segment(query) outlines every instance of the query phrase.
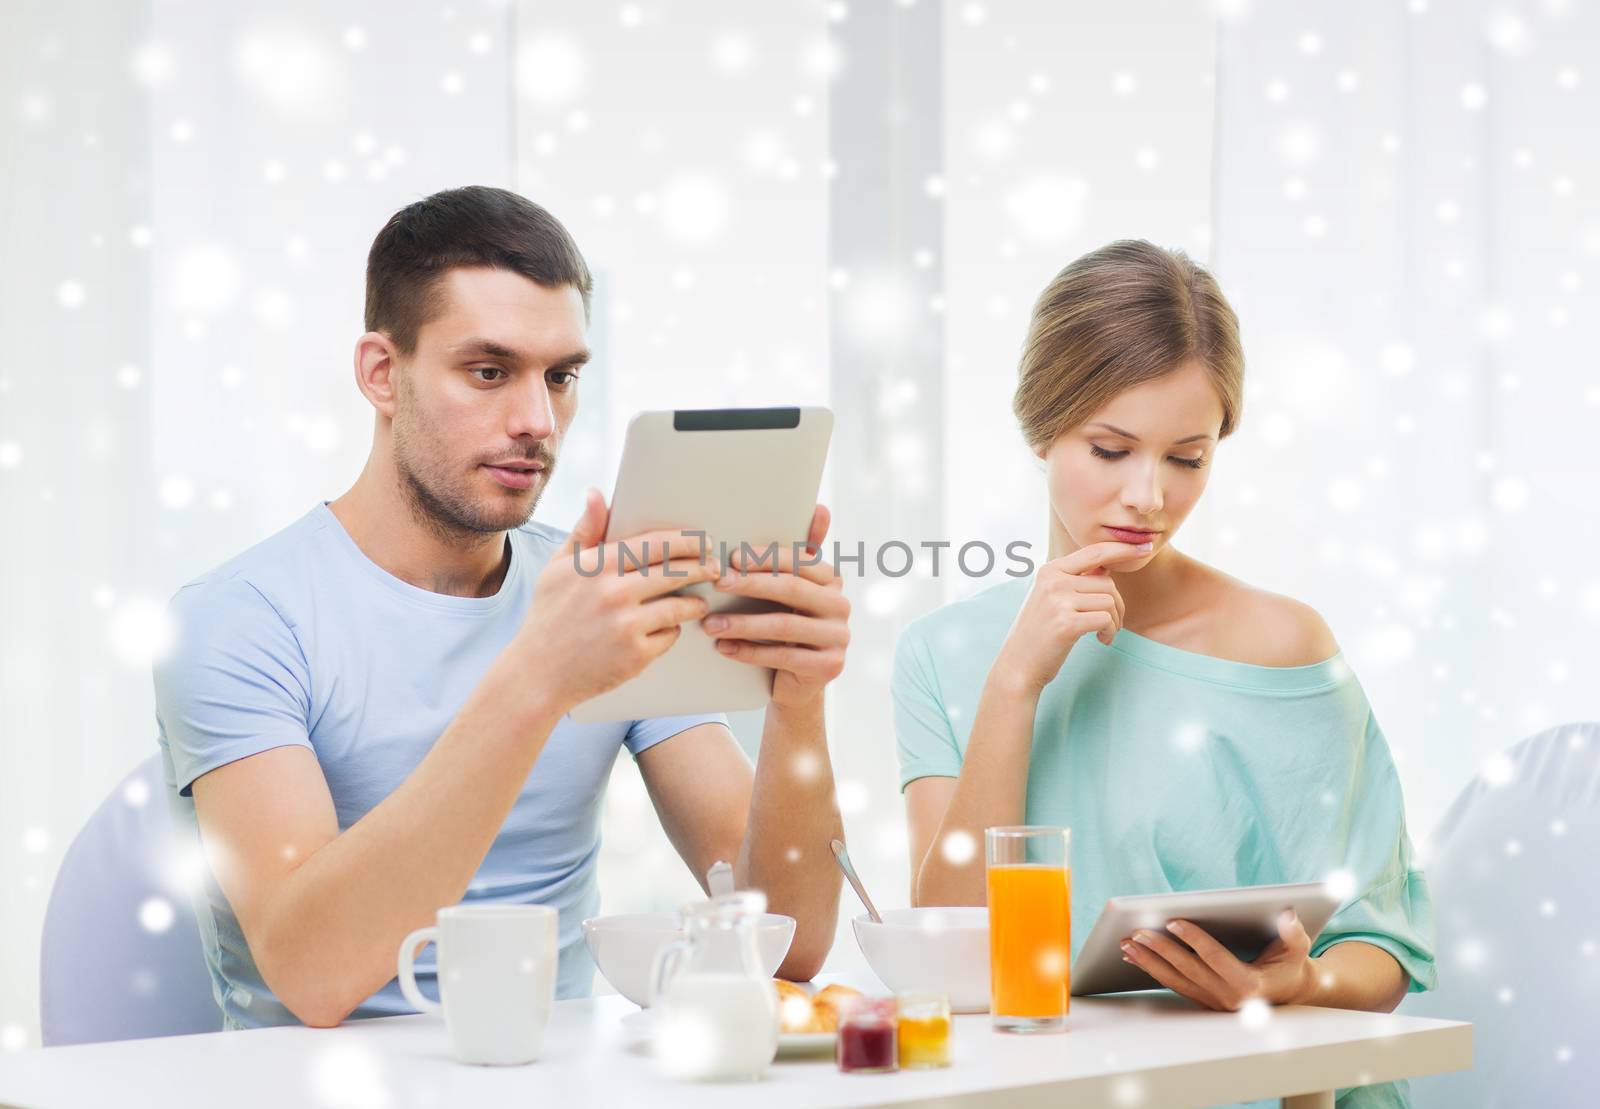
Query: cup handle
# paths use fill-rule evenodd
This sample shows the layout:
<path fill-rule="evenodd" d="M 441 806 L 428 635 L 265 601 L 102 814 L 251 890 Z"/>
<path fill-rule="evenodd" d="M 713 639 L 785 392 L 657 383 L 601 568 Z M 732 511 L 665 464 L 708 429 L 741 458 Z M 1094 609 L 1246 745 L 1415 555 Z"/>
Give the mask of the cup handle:
<path fill-rule="evenodd" d="M 680 955 L 690 947 L 690 942 L 686 936 L 675 940 L 659 949 L 652 964 L 648 1002 L 648 1007 L 654 1007 L 659 997 L 663 993 L 670 978 L 675 974 Z"/>
<path fill-rule="evenodd" d="M 397 959 L 397 974 L 402 994 L 411 1005 L 420 1011 L 441 1010 L 441 1004 L 425 996 L 417 986 L 414 971 L 414 959 L 418 947 L 428 942 L 438 943 L 439 930 L 437 926 L 427 926 L 416 930 L 407 935 L 400 946 Z"/>

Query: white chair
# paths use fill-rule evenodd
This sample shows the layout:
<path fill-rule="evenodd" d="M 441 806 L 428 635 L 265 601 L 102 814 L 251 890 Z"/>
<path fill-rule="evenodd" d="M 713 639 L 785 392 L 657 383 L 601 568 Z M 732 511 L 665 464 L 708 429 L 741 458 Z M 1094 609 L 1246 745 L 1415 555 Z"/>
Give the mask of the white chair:
<path fill-rule="evenodd" d="M 185 867 L 186 852 L 171 817 L 159 754 L 143 761 L 96 810 L 65 854 L 46 910 L 41 947 L 41 1038 L 46 1046 L 221 1030 L 222 1022 L 185 883 L 193 868 Z"/>
<path fill-rule="evenodd" d="M 1469 1071 L 1411 1081 L 1415 1109 L 1489 1109 L 1600 1104 L 1600 1042 L 1595 1035 L 1600 1012 L 1600 723 L 1577 723 L 1542 731 L 1494 760 L 1452 805 L 1425 851 L 1424 861 L 1435 908 L 1439 989 L 1407 998 L 1402 1013 L 1467 1020 L 1474 1024 L 1474 1067 Z"/>

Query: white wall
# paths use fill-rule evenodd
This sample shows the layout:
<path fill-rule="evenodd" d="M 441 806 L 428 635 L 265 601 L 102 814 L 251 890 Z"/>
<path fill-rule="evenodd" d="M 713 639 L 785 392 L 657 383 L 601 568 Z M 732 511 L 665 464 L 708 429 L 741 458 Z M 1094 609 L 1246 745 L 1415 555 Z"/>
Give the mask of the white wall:
<path fill-rule="evenodd" d="M 350 357 L 361 323 L 365 250 L 390 212 L 434 190 L 472 182 L 510 186 L 514 167 L 508 84 L 512 14 L 500 5 L 101 3 L 7 5 L 1 47 L 4 231 L 0 241 L 0 513 L 6 537 L 0 564 L 0 840 L 0 1030 L 8 1045 L 36 1039 L 38 930 L 55 867 L 82 821 L 132 765 L 155 751 L 149 653 L 161 643 L 160 605 L 185 580 L 286 524 L 354 479 L 370 441 L 371 414 L 352 384 Z"/>
<path fill-rule="evenodd" d="M 725 4 L 10 4 L 0 34 L 0 1045 L 36 1039 L 37 930 L 50 880 L 77 827 L 126 769 L 154 750 L 148 655 L 158 645 L 160 603 L 176 585 L 338 493 L 358 471 L 371 432 L 349 374 L 366 248 L 393 209 L 443 186 L 496 183 L 546 202 L 573 229 L 600 276 L 597 375 L 542 516 L 565 526 L 584 483 L 610 488 L 622 427 L 642 406 L 829 402 L 862 345 L 832 345 L 884 288 L 834 279 L 830 234 L 878 206 L 886 221 L 906 217 L 917 193 L 944 212 L 904 272 L 920 292 L 899 322 L 871 338 L 895 365 L 855 436 L 880 436 L 891 448 L 874 480 L 937 457 L 943 495 L 916 507 L 863 496 L 837 460 L 879 457 L 855 440 L 840 444 L 825 494 L 840 505 L 844 539 L 874 528 L 874 503 L 937 531 L 919 539 L 1042 539 L 1042 481 L 1018 442 L 1008 410 L 1028 305 L 1046 278 L 1083 250 L 1124 234 L 1185 247 L 1213 266 L 1241 312 L 1249 367 L 1244 428 L 1222 447 L 1206 498 L 1179 542 L 1244 580 L 1309 600 L 1329 618 L 1399 755 L 1415 828 L 1421 832 L 1490 753 L 1561 719 L 1593 717 L 1592 664 L 1600 582 L 1588 501 L 1600 374 L 1581 322 L 1593 316 L 1600 275 L 1590 58 L 1600 40 L 1600 12 L 1558 3 L 916 3 L 944 35 L 938 58 L 912 58 L 943 94 L 900 107 L 943 154 L 932 195 L 922 174 L 854 190 L 829 128 L 840 112 L 889 113 L 859 4 L 739 8 Z M 924 603 L 921 588 L 857 591 L 856 647 L 830 722 L 847 828 L 881 904 L 901 903 L 907 885 L 883 683 L 894 634 Z M 632 767 L 620 763 L 609 802 L 601 890 L 609 908 L 669 905 L 694 888 L 655 825 Z M 931 426 L 903 426 L 905 406 L 943 414 Z"/>
<path fill-rule="evenodd" d="M 1592 452 L 1600 419 L 1600 365 L 1581 328 L 1600 308 L 1600 147 L 1576 136 L 1594 133 L 1594 89 L 1569 86 L 1600 39 L 1600 14 L 1592 5 L 1459 3 L 1424 5 L 1421 12 L 1377 1 L 1263 6 L 1221 28 L 1216 266 L 1244 319 L 1251 383 L 1243 433 L 1229 445 L 1220 489 L 1228 530 L 1216 553 L 1245 576 L 1312 602 L 1327 616 L 1368 692 L 1401 766 L 1414 828 L 1426 831 L 1482 762 L 1520 736 L 1598 712 L 1585 672 L 1594 668 L 1600 580 L 1594 555 L 1600 528 L 1583 492 L 1599 471 Z"/>

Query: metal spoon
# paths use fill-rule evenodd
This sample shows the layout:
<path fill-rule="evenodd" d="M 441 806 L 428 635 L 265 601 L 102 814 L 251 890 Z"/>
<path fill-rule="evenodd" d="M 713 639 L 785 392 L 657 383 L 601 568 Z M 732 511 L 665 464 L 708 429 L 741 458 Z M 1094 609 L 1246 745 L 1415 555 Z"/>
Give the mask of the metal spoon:
<path fill-rule="evenodd" d="M 844 875 L 865 907 L 871 920 L 876 923 L 882 923 L 882 919 L 869 897 L 850 860 L 845 844 L 840 839 L 832 839 L 831 849 Z"/>

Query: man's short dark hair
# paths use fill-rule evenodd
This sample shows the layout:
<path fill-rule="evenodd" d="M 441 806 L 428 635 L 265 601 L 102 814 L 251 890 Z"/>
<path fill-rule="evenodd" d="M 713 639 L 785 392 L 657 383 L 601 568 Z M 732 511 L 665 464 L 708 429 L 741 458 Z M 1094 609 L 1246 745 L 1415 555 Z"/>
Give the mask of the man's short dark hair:
<path fill-rule="evenodd" d="M 365 328 L 386 333 L 404 355 L 413 353 L 419 331 L 439 310 L 438 285 L 445 272 L 456 267 L 491 267 L 518 273 L 547 288 L 574 287 L 580 291 L 587 316 L 593 283 L 589 269 L 570 234 L 550 212 L 514 192 L 486 186 L 470 186 L 437 192 L 396 212 L 377 235 L 367 258 Z"/>

